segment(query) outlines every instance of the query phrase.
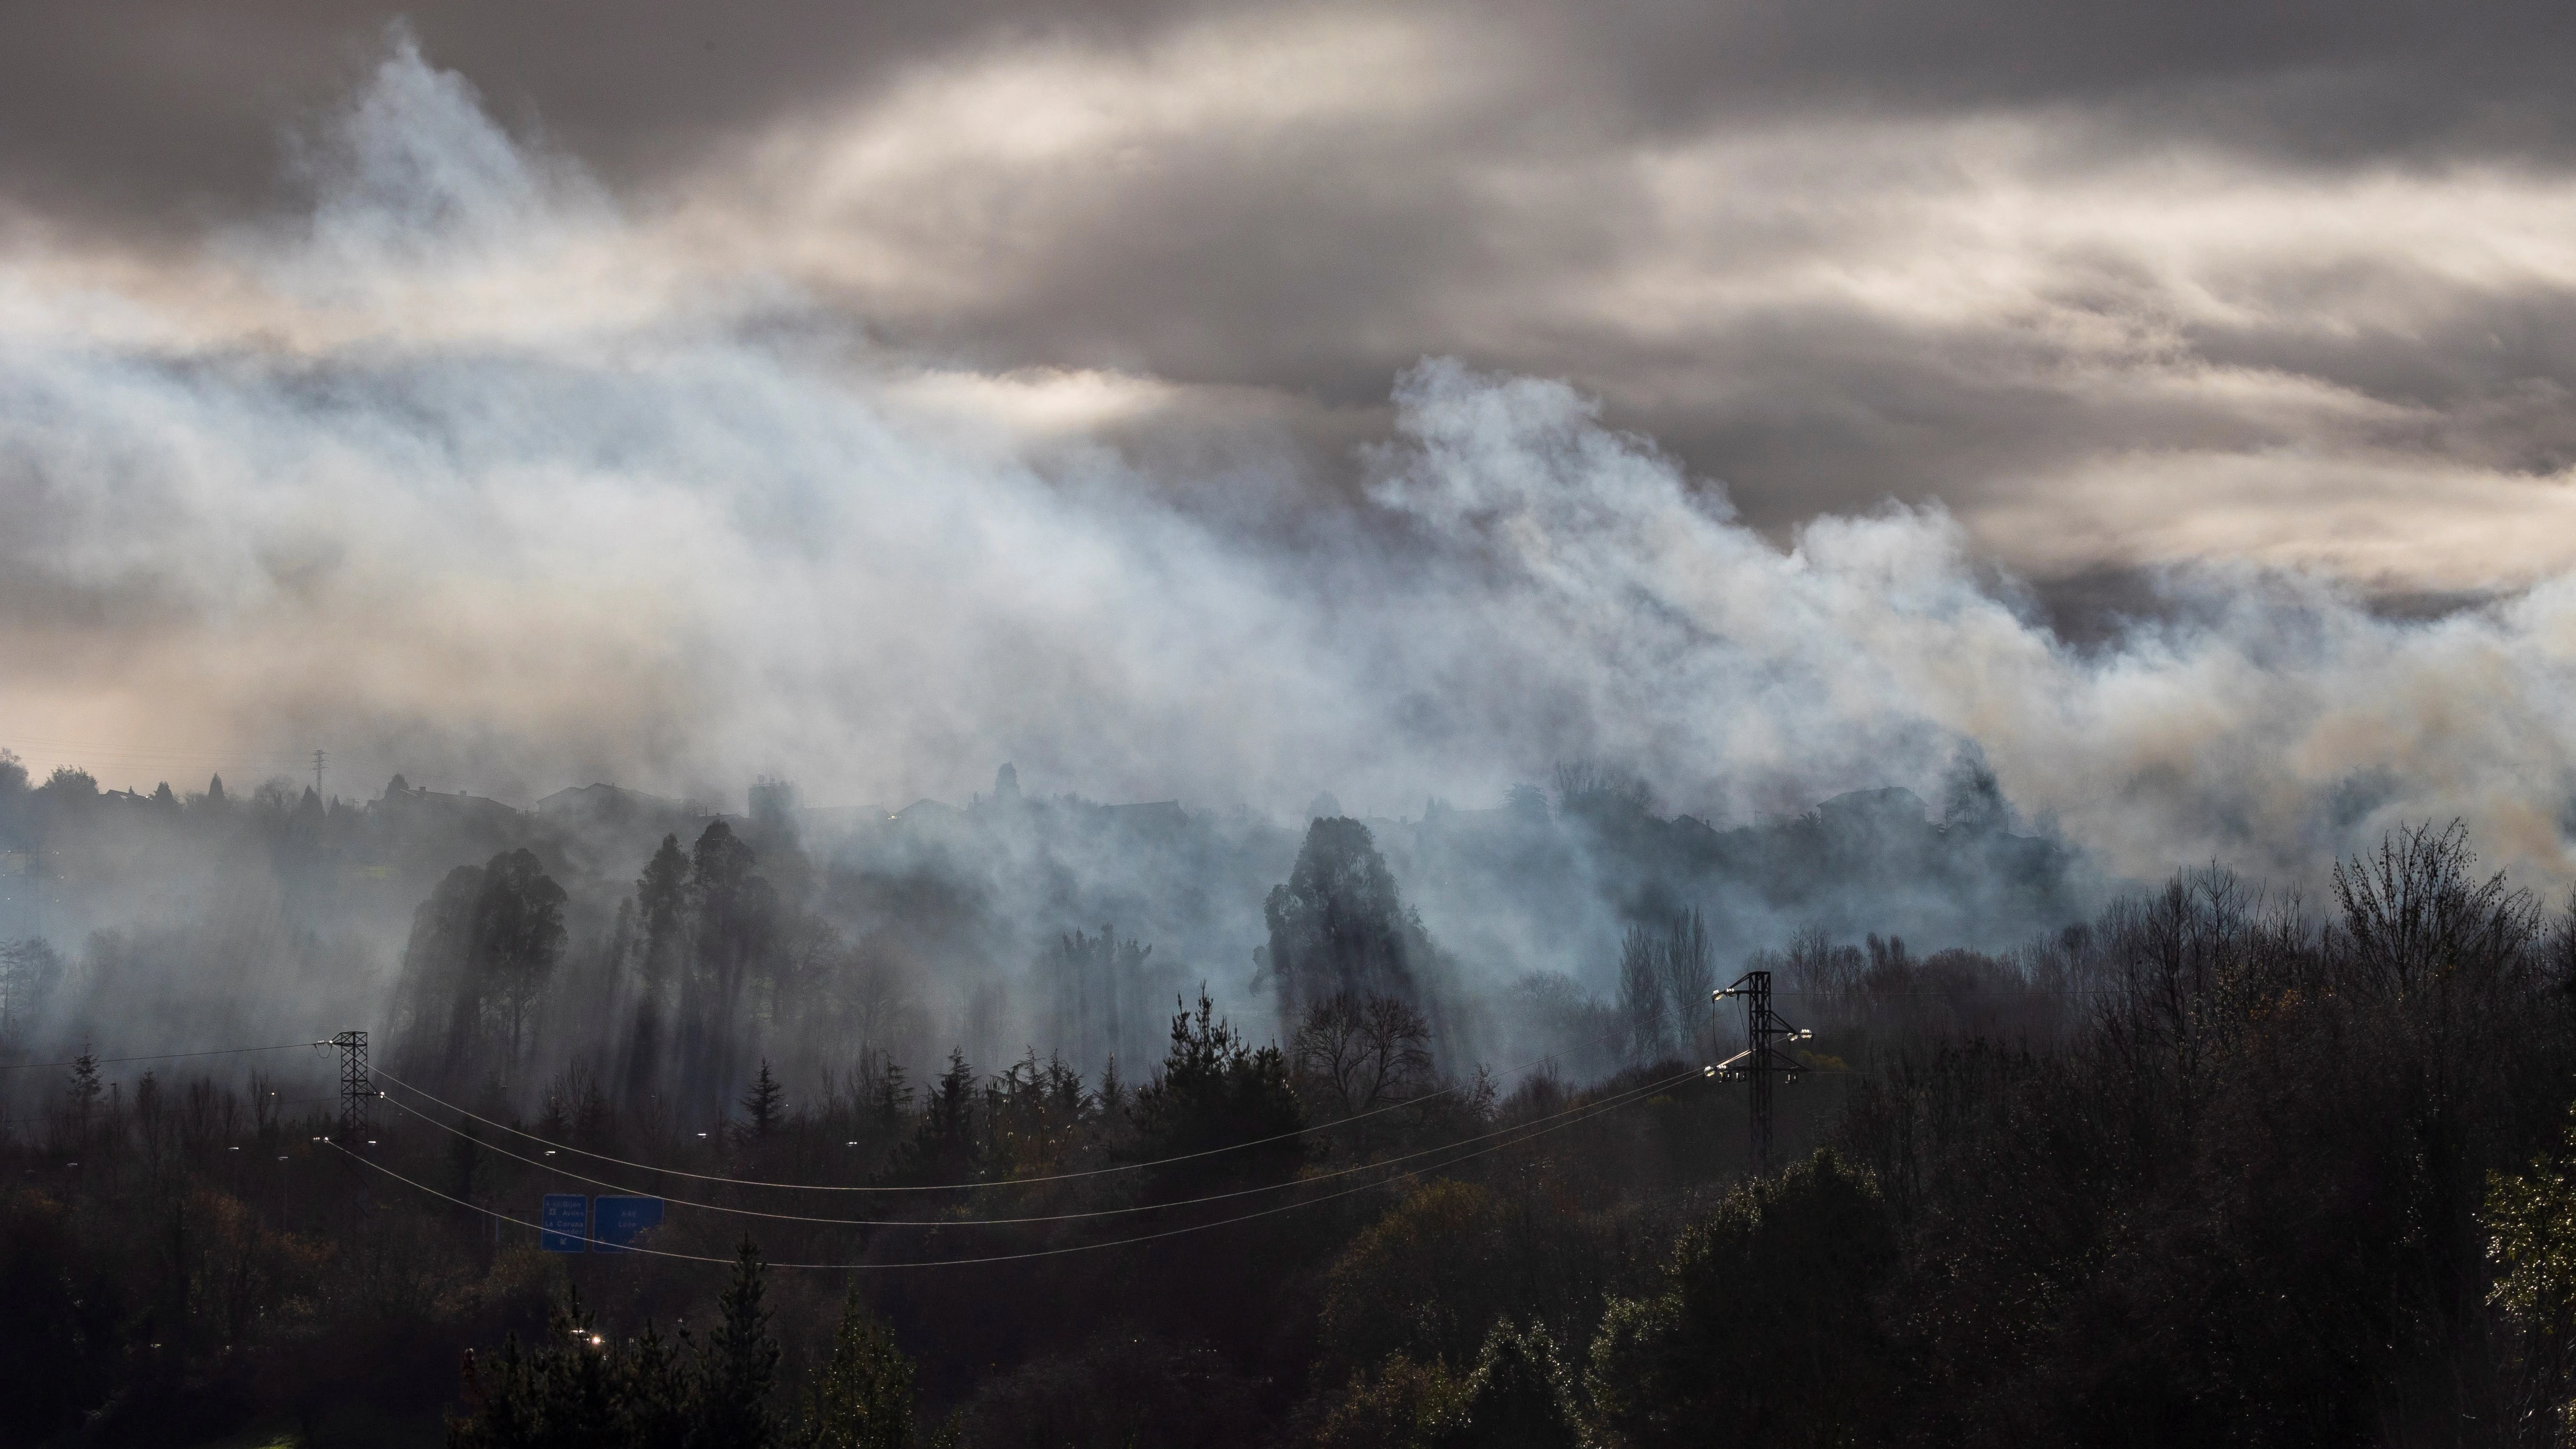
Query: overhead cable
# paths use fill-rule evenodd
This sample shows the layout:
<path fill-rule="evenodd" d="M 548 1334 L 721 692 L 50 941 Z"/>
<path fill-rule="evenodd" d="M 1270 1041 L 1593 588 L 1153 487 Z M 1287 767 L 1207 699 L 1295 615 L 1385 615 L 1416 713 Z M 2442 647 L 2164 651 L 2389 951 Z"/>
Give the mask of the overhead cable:
<path fill-rule="evenodd" d="M 1330 1122 L 1234 1144 L 1132 1164 L 999 1182 L 983 1181 L 920 1185 L 858 1185 L 795 1183 L 730 1177 L 617 1158 L 544 1137 L 482 1115 L 445 1100 L 378 1067 L 373 1078 L 390 1083 L 463 1117 L 544 1146 L 617 1166 L 730 1185 L 805 1191 L 867 1193 L 936 1192 L 1021 1186 L 1130 1172 L 1266 1145 L 1313 1132 L 1329 1131 L 1387 1113 L 1425 1104 L 1469 1089 L 1474 1084 L 1464 1081 L 1428 1094 L 1362 1111 Z M 1517 1075 L 1554 1061 L 1562 1053 L 1553 1053 L 1510 1070 L 1509 1075 Z M 1609 1036 L 1574 1043 L 1578 1047 L 1595 1045 Z"/>
<path fill-rule="evenodd" d="M 594 1178 L 465 1137 L 461 1131 L 387 1096 L 383 1098 L 398 1108 L 482 1148 L 572 1180 L 622 1194 L 660 1196 L 668 1203 L 707 1211 L 780 1221 L 866 1227 L 929 1228 L 1033 1225 L 1133 1215 L 1292 1189 L 1433 1156 L 1499 1137 L 1518 1134 L 1541 1135 L 1555 1128 L 1530 1129 L 1599 1107 L 1623 1105 L 1628 1101 L 1701 1076 L 1697 1068 L 1632 1089 L 1609 1100 L 1589 1102 L 1520 1124 L 1403 1155 L 1279 1182 L 1173 1201 L 1114 1208 L 1006 1218 L 933 1219 L 862 1219 L 781 1213 L 674 1198 Z M 1030 1178 L 983 1184 L 989 1186 L 1009 1186 L 1050 1179 Z"/>
<path fill-rule="evenodd" d="M 1403 1172 L 1382 1180 L 1350 1187 L 1317 1197 L 1270 1207 L 1228 1218 L 1119 1239 L 1002 1254 L 918 1262 L 844 1263 L 770 1262 L 768 1268 L 858 1272 L 984 1265 L 1045 1258 L 1130 1246 L 1204 1231 L 1320 1205 L 1514 1146 L 1517 1142 L 1504 1142 L 1476 1149 L 1445 1162 Z M 441 1191 L 396 1172 L 367 1157 L 325 1139 L 326 1144 L 370 1168 L 415 1189 L 490 1218 L 530 1226 L 521 1220 Z M 735 1259 L 619 1244 L 604 1244 L 615 1251 L 712 1264 L 731 1264 Z M 1632 1096 L 1617 1104 L 1601 1106 L 1587 1116 L 1546 1129 L 1550 1133 L 1603 1114 L 1638 1098 Z M 585 1246 L 603 1246 L 600 1240 L 583 1233 Z"/>
<path fill-rule="evenodd" d="M 303 1047 L 328 1046 L 329 1042 L 299 1042 L 269 1046 L 255 1046 L 109 1058 L 88 1058 L 90 1064 L 100 1066 L 129 1063 L 287 1050 Z M 78 1058 L 64 1061 L 0 1064 L 0 1070 L 72 1067 L 80 1065 L 84 1059 Z"/>

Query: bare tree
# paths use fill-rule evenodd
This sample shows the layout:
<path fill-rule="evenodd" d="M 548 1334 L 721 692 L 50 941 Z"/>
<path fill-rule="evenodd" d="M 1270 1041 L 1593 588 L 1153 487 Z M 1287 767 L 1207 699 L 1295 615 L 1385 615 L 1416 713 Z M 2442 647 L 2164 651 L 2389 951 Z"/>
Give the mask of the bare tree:
<path fill-rule="evenodd" d="M 1358 1000 L 1345 992 L 1311 1004 L 1292 1041 L 1293 1068 L 1301 1089 L 1320 1098 L 1339 1115 L 1352 1115 L 1419 1094 L 1431 1075 L 1430 1030 L 1422 1014 L 1398 998 L 1377 995 Z"/>
<path fill-rule="evenodd" d="M 1715 965 L 1711 945 L 1701 911 L 1693 909 L 1676 916 L 1661 942 L 1660 964 L 1671 1007 L 1674 1042 L 1685 1053 L 1702 1046 L 1711 1018 L 1711 994 L 1715 987 Z"/>
<path fill-rule="evenodd" d="M 1642 927 L 1631 927 L 1623 939 L 1620 969 L 1619 1006 L 1627 1030 L 1629 1055 L 1638 1062 L 1661 1059 L 1670 1049 L 1670 1001 L 1663 963 L 1662 941 Z"/>
<path fill-rule="evenodd" d="M 2429 823 L 2390 831 L 2374 856 L 2337 863 L 2332 880 L 2356 960 L 2389 992 L 2402 997 L 2431 982 L 2464 976 L 2479 982 L 2499 974 L 2518 959 L 2540 930 L 2540 909 L 2528 891 L 2508 888 L 2503 871 L 2477 882 L 2469 873 L 2477 857 L 2468 847 L 2465 824 L 2457 820 L 2438 832 Z"/>

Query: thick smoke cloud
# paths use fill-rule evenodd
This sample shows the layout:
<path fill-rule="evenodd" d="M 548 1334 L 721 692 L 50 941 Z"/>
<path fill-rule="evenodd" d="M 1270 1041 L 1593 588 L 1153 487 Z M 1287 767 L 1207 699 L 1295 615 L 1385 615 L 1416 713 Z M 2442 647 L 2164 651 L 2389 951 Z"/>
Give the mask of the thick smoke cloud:
<path fill-rule="evenodd" d="M 1349 442 L 1388 434 L 1387 380 L 1425 355 L 1566 380 L 1709 479 L 1776 544 L 1814 516 L 1936 500 L 2064 619 L 2098 630 L 2101 595 L 2153 601 L 2140 575 L 2210 555 L 2333 572 L 2412 609 L 2518 587 L 2569 568 L 2566 327 L 2576 282 L 2568 209 L 2567 22 L 2546 7 L 2495 4 L 2414 15 L 2294 4 L 2200 7 L 2125 20 L 2000 0 L 1928 10 L 1869 5 L 1360 7 L 1284 4 L 816 8 L 799 0 L 707 17 L 659 8 L 445 6 L 416 18 L 428 54 L 476 80 L 509 127 L 583 161 L 628 213 L 614 250 L 501 298 L 428 300 L 409 331 L 507 311 L 535 323 L 739 290 L 750 277 L 795 289 L 804 323 L 854 331 L 961 376 L 1021 378 L 1026 409 L 1197 483 L 1181 500 L 1224 521 L 1287 529 L 1356 497 Z M 186 10 L 36 6 L 0 60 L 0 243 L 48 281 L 148 294 L 227 336 L 292 326 L 196 252 L 208 224 L 257 225 L 286 198 L 339 193 L 309 137 L 378 56 L 389 12 L 276 0 L 208 22 Z M 1213 470 L 1257 475 L 1269 507 L 1205 482 Z"/>
<path fill-rule="evenodd" d="M 592 777 L 721 800 L 756 770 L 795 774 L 810 798 L 897 806 L 920 794 L 963 795 L 1008 758 L 1035 784 L 1291 814 L 1324 787 L 1357 812 L 1412 812 L 1428 794 L 1477 803 L 1578 757 L 1637 771 L 1669 806 L 1735 822 L 1886 784 L 1933 798 L 1960 757 L 1981 750 L 2014 804 L 2125 875 L 2218 857 L 2293 882 L 2393 820 L 2466 814 L 2499 861 L 2563 873 L 2572 788 L 2568 666 L 2576 650 L 2576 586 L 2558 578 L 2425 624 L 2376 617 L 2328 581 L 2214 565 L 2165 585 L 2164 621 L 2082 650 L 2062 645 L 1954 515 L 1933 504 L 1817 517 L 1782 546 L 1734 516 L 1723 494 L 1569 386 L 1434 360 L 1401 371 L 1389 440 L 1361 454 L 1359 496 L 1288 531 L 1229 526 L 1133 452 L 1060 380 L 928 367 L 855 337 L 784 278 L 707 273 L 568 164 L 509 141 L 462 83 L 402 47 L 308 164 L 321 200 L 305 220 L 225 233 L 181 297 L 145 286 L 72 291 L 32 263 L 0 290 L 0 486 L 9 719 L 47 739 L 247 751 L 278 740 L 327 740 L 355 774 L 532 796 Z M 1237 461 L 1238 490 L 1297 470 Z"/>

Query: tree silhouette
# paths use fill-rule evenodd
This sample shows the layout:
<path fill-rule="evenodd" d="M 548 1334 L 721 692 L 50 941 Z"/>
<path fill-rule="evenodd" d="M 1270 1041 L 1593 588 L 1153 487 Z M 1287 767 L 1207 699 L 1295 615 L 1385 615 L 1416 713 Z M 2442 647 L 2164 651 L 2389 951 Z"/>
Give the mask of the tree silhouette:
<path fill-rule="evenodd" d="M 1847 1442 L 1871 1422 L 1887 1359 L 1872 1300 L 1897 1264 L 1895 1228 L 1872 1181 L 1827 1149 L 1776 1177 L 1739 1187 L 1706 1219 L 1684 1232 L 1658 1295 L 1611 1302 L 1594 1343 L 1588 1377 L 1600 1441 L 1614 1449 L 1657 1449 L 1661 1446 Z"/>
<path fill-rule="evenodd" d="M 1304 1156 L 1304 1111 L 1290 1081 L 1285 1058 L 1276 1046 L 1252 1047 L 1225 1021 L 1214 1017 L 1212 1000 L 1202 987 L 1194 1014 L 1186 1009 L 1172 1018 L 1169 1049 L 1158 1075 L 1136 1091 L 1132 1114 L 1145 1153 L 1156 1158 L 1186 1157 L 1259 1141 L 1260 1146 L 1174 1164 L 1155 1170 L 1153 1192 L 1178 1197 L 1202 1184 L 1230 1178 L 1277 1179 L 1293 1173 Z"/>
<path fill-rule="evenodd" d="M 1295 1077 L 1301 1093 L 1336 1117 L 1347 1117 L 1415 1096 L 1427 1087 L 1431 1074 L 1430 1029 L 1422 1014 L 1401 1000 L 1375 995 L 1361 1002 L 1340 994 L 1311 1004 L 1292 1041 Z"/>
<path fill-rule="evenodd" d="M 1272 889 L 1264 906 L 1268 938 L 1266 961 L 1279 1002 L 1281 1021 L 1299 1021 L 1309 1003 L 1335 996 L 1387 996 L 1410 1002 L 1418 999 L 1415 975 L 1408 957 L 1407 920 L 1394 879 L 1367 828 L 1356 820 L 1333 816 L 1312 821 L 1288 881 Z"/>
<path fill-rule="evenodd" d="M 778 1424 L 770 1401 L 781 1351 L 772 1336 L 763 1280 L 763 1263 L 757 1246 L 747 1237 L 738 1245 L 735 1274 L 719 1303 L 720 1318 L 700 1355 L 697 1426 L 690 1438 L 691 1449 L 770 1449 L 779 1442 Z"/>
<path fill-rule="evenodd" d="M 739 1102 L 746 1114 L 745 1135 L 753 1141 L 767 1140 L 784 1118 L 784 1089 L 776 1080 L 768 1062 L 764 1057 L 753 1082 Z"/>
<path fill-rule="evenodd" d="M 968 1181 L 977 1175 L 982 1161 L 974 1120 L 975 1075 L 960 1049 L 952 1048 L 947 1067 L 931 1084 L 914 1137 L 905 1152 L 905 1165 L 913 1180 L 926 1183 Z"/>
<path fill-rule="evenodd" d="M 514 1072 L 522 1059 L 524 1025 L 528 1014 L 542 994 L 563 952 L 566 932 L 562 916 L 567 894 L 544 870 L 534 854 L 524 848 L 495 856 L 485 868 L 483 887 L 477 903 L 474 931 L 480 991 L 494 1003 L 507 1024 L 508 1068 Z"/>
<path fill-rule="evenodd" d="M 687 918 L 688 857 L 681 851 L 676 836 L 668 833 L 636 881 L 634 902 L 643 935 L 637 968 L 636 995 L 631 1032 L 626 1049 L 626 1078 L 628 1094 L 639 1096 L 651 1090 L 662 1068 L 664 1022 L 676 974 L 683 968 Z"/>
<path fill-rule="evenodd" d="M 915 1408 L 914 1365 L 897 1347 L 891 1329 L 869 1313 L 854 1283 L 848 1290 L 828 1361 L 806 1389 L 798 1449 L 910 1449 Z"/>

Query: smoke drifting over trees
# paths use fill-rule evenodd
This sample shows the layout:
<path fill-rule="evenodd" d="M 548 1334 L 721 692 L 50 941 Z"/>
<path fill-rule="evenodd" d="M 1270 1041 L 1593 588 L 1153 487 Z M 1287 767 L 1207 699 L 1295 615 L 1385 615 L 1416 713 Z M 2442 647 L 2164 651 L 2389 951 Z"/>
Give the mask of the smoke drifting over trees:
<path fill-rule="evenodd" d="M 318 736 L 383 789 L 161 780 L 140 749 L 0 768 L 0 1148 L 18 1179 L 0 1202 L 0 1435 L 198 1438 L 370 1404 L 416 1428 L 453 1409 L 457 1442 L 1163 1443 L 1430 1446 L 1781 1442 L 2336 1441 L 2465 1421 L 2558 1424 L 2576 1389 L 2555 1332 L 2576 1303 L 2548 1241 L 2576 1013 L 2576 918 L 2550 909 L 2576 833 L 2576 585 L 2564 579 L 2428 621 L 2393 621 L 2304 576 L 2175 577 L 2158 615 L 2073 646 L 1933 508 L 1816 519 L 1783 547 L 1567 386 L 1431 358 L 1403 373 L 1361 497 L 1251 527 L 1103 446 L 1048 453 L 918 405 L 918 369 L 824 327 L 792 293 L 658 288 L 636 226 L 570 167 L 512 143 L 463 84 L 400 44 L 317 159 L 310 215 L 222 245 L 250 322 L 145 300 L 0 294 L 1 589 L 27 661 L 11 697 L 120 740 L 148 719 L 191 720 L 213 743 Z M 1741 1042 L 1710 992 L 1759 969 L 1813 1039 L 1775 1173 L 1751 1159 L 1735 1088 L 1699 1074 Z M 522 1219 L 545 1190 L 666 1196 L 646 1253 L 548 1268 Z M 386 1085 L 376 1139 L 331 1143 L 333 1063 L 299 1043 L 366 1028 Z M 90 686 L 101 656 L 152 691 L 129 706 Z"/>
<path fill-rule="evenodd" d="M 921 405 L 923 367 L 816 321 L 764 283 L 661 289 L 651 234 L 557 160 L 515 146 L 466 85 L 401 47 L 342 126 L 312 136 L 314 210 L 209 246 L 239 311 L 16 289 L 0 315 L 8 530 L 0 544 L 22 656 L 11 705 L 57 740 L 232 755 L 324 743 L 347 771 L 526 799 L 597 779 L 684 799 L 729 797 L 753 773 L 790 769 L 812 799 L 874 810 L 965 794 L 1000 760 L 1094 795 L 1289 816 L 1326 788 L 1362 819 L 1412 815 L 1425 797 L 1479 804 L 1578 759 L 1645 780 L 1666 808 L 1731 828 L 1865 789 L 1902 788 L 1946 810 L 1981 771 L 2029 821 L 2136 879 L 2215 857 L 2288 882 L 2404 820 L 2461 816 L 2522 870 L 2563 876 L 2571 749 L 2563 691 L 2571 594 L 2560 581 L 2424 622 L 2379 618 L 2321 579 L 2212 570 L 2169 577 L 2132 627 L 2070 647 L 1936 508 L 1819 517 L 1782 545 L 1734 521 L 1724 497 L 1560 384 L 1431 359 L 1395 380 L 1390 439 L 1365 455 L 1361 493 L 1261 525 L 1202 504 L 1207 489 L 1102 447 L 1029 453 L 1008 432 Z M 150 701 L 88 689 L 81 658 L 156 680 Z M 1268 473 L 1259 459 L 1219 465 L 1253 516 Z"/>
<path fill-rule="evenodd" d="M 1967 822 L 1939 826 L 1902 793 L 1836 801 L 1777 825 L 1728 831 L 1657 813 L 1631 784 L 1550 799 L 1533 788 L 1488 811 L 1435 807 L 1413 820 L 1315 818 L 1300 829 L 1249 814 L 997 792 L 956 808 L 925 800 L 895 815 L 786 808 L 721 816 L 602 785 L 567 791 L 531 812 L 394 782 L 364 803 L 277 790 L 240 805 L 210 790 L 181 800 L 47 783 L 0 803 L 0 834 L 22 867 L 0 880 L 0 1014 L 8 1051 L 38 1059 L 111 1037 L 130 1053 L 366 1024 L 396 1073 L 459 1101 L 484 1093 L 531 1110 L 573 1076 L 701 1118 L 724 1114 L 764 1058 L 800 1090 L 883 1059 L 926 1073 L 954 1046 L 979 1065 L 1054 1054 L 1089 1079 L 1115 1060 L 1130 1080 L 1163 1052 L 1169 1016 L 1204 987 L 1225 1015 L 1290 1051 L 1310 1024 L 1339 1094 L 1354 1091 L 1348 1037 L 1378 1040 L 1373 1076 L 1418 1048 L 1451 1073 L 1552 1059 L 1582 1073 L 1702 1045 L 1716 973 L 1805 929 L 1853 936 L 1877 928 L 1947 945 L 2002 946 L 2080 918 L 2106 887 L 2067 846 Z"/>

